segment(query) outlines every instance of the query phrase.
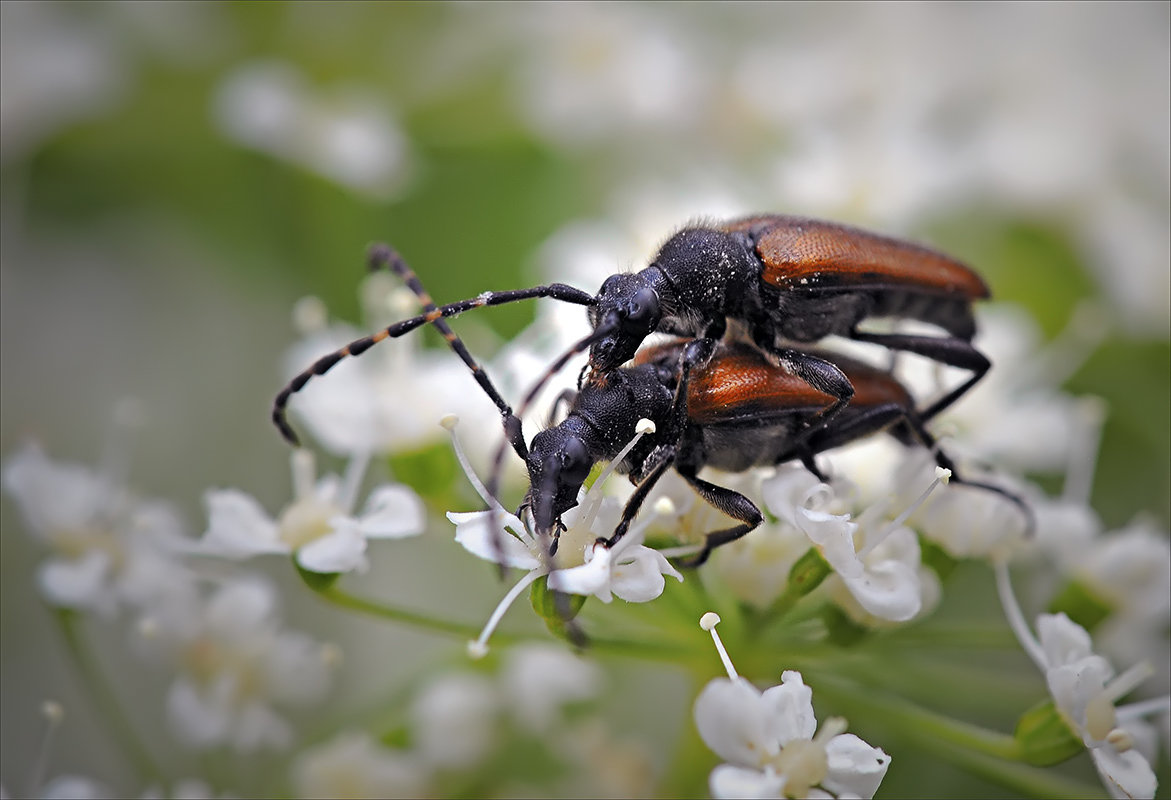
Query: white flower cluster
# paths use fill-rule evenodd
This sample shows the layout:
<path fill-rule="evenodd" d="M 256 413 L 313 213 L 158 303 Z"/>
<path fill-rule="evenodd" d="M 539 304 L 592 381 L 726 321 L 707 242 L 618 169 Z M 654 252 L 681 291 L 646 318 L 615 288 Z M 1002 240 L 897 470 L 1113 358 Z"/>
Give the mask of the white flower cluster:
<path fill-rule="evenodd" d="M 55 608 L 131 620 L 131 650 L 151 661 L 164 663 L 173 677 L 164 702 L 167 720 L 176 740 L 195 749 L 229 748 L 239 752 L 286 748 L 294 739 L 292 728 L 276 708 L 312 705 L 323 699 L 329 689 L 335 650 L 302 633 L 288 630 L 280 623 L 276 590 L 259 576 L 216 578 L 201 575 L 183 557 L 191 548 L 178 515 L 165 504 L 135 498 L 115 476 L 75 464 L 52 462 L 36 445 L 30 445 L 4 463 L 3 484 L 24 515 L 27 530 L 44 542 L 50 554 L 38 571 L 44 601 Z"/>

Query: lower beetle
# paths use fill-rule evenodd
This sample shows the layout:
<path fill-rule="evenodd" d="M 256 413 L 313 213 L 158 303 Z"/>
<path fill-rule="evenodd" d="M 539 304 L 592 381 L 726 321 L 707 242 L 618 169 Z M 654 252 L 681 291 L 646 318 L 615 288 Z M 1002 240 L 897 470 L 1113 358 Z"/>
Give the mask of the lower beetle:
<path fill-rule="evenodd" d="M 761 524 L 763 517 L 756 505 L 742 494 L 697 477 L 703 466 L 733 472 L 798 460 L 821 478 L 814 455 L 884 430 L 905 444 L 920 444 L 931 449 L 938 465 L 954 472 L 952 480 L 996 492 L 1021 507 L 1030 528 L 1031 512 L 1018 497 L 994 485 L 964 481 L 925 427 L 911 395 L 891 374 L 853 359 L 826 353 L 809 353 L 835 363 L 856 387 L 853 399 L 833 420 L 808 434 L 810 424 L 823 412 L 829 396 L 772 362 L 755 347 L 741 341 L 677 340 L 639 352 L 632 366 L 619 368 L 604 383 L 586 383 L 574 397 L 562 422 L 535 435 L 525 457 L 531 485 L 521 508 L 530 508 L 538 531 L 556 538 L 561 515 L 576 504 L 578 493 L 595 462 L 614 460 L 632 436 L 636 419 L 646 418 L 655 424 L 655 431 L 639 440 L 616 467 L 638 485 L 607 545 L 613 546 L 625 533 L 652 488 L 668 469 L 674 468 L 705 501 L 739 522 L 734 526 L 706 533 L 703 548 L 690 564 L 703 564 L 714 548 L 740 538 Z"/>

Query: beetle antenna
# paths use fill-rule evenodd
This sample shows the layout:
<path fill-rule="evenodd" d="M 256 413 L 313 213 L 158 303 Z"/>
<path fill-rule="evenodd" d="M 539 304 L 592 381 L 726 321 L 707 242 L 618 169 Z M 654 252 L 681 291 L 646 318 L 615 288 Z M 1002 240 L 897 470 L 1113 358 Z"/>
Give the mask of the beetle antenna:
<path fill-rule="evenodd" d="M 461 340 L 447 324 L 444 318 L 453 317 L 473 308 L 498 305 L 529 299 L 546 297 L 580 305 L 592 305 L 597 302 L 593 296 L 567 284 L 553 283 L 524 289 L 482 293 L 476 297 L 437 307 L 417 276 L 396 251 L 384 244 L 376 244 L 367 252 L 370 271 L 386 269 L 397 274 L 417 296 L 424 307 L 424 313 L 396 323 L 376 333 L 354 340 L 342 348 L 320 358 L 308 368 L 293 378 L 275 398 L 272 411 L 272 420 L 285 439 L 295 446 L 301 445 L 299 439 L 286 418 L 287 405 L 292 395 L 300 391 L 311 378 L 322 375 L 344 358 L 359 355 L 384 339 L 400 337 L 428 323 L 435 325 L 449 345 L 471 370 L 477 382 L 501 412 L 506 430 L 515 449 L 518 445 L 512 430 L 519 430 L 519 423 L 512 423 L 512 410 Z M 522 439 L 517 453 L 523 457 L 524 444 Z"/>

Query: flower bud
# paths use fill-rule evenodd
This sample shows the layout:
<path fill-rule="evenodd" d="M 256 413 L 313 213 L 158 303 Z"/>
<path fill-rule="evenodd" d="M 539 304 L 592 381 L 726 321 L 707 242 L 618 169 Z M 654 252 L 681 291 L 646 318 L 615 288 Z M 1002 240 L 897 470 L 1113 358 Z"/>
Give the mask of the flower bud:
<path fill-rule="evenodd" d="M 1039 704 L 1023 714 L 1014 732 L 1014 738 L 1022 750 L 1020 756 L 1024 762 L 1034 766 L 1051 766 L 1065 761 L 1085 751 L 1085 745 L 1053 703 L 1049 700 Z"/>

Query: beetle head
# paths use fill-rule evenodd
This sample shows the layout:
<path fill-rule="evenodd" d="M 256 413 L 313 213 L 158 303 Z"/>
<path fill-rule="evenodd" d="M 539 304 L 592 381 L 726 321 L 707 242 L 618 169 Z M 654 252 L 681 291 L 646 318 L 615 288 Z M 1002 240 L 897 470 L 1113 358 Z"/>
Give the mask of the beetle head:
<path fill-rule="evenodd" d="M 533 438 L 527 460 L 530 483 L 528 500 L 538 531 L 554 534 L 563 513 L 577 505 L 578 494 L 595 461 L 586 442 L 576 434 L 559 426 L 542 431 Z"/>
<path fill-rule="evenodd" d="M 611 371 L 632 358 L 642 341 L 657 328 L 662 314 L 658 293 L 638 274 L 615 274 L 606 279 L 597 295 L 597 302 L 590 310 L 590 319 L 600 337 L 590 348 L 590 366 L 596 372 L 605 373 Z"/>

